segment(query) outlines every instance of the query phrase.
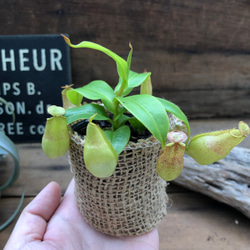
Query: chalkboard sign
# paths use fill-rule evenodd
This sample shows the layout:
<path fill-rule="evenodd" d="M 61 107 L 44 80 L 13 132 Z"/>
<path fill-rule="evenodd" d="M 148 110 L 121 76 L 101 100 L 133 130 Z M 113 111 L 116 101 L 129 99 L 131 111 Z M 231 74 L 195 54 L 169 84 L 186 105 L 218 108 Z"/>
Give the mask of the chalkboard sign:
<path fill-rule="evenodd" d="M 61 87 L 67 85 L 71 85 L 71 77 L 70 54 L 69 48 L 61 35 L 31 35 L 9 36 L 0 36 L 0 96 L 7 101 L 15 113 L 15 123 L 12 122 L 12 116 L 10 108 L 0 102 L 0 129 L 3 129 L 8 136 L 15 142 L 21 143 L 28 142 L 40 142 L 44 131 L 46 118 L 49 117 L 47 111 L 47 107 L 52 104 L 58 105 L 62 106 L 61 95 Z"/>

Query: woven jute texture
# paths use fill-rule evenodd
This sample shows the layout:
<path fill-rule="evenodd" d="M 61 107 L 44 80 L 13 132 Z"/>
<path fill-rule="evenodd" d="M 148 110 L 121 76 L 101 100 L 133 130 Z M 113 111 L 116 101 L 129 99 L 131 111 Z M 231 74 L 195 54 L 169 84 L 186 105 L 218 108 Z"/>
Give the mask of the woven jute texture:
<path fill-rule="evenodd" d="M 86 168 L 84 164 L 83 155 L 84 139 L 76 134 L 71 134 L 70 157 L 71 169 L 74 175 L 75 181 L 75 195 L 78 207 L 86 222 L 99 231 L 109 235 L 118 236 L 130 236 L 141 235 L 154 229 L 167 213 L 167 196 L 165 188 L 166 182 L 159 177 L 156 171 L 155 165 L 161 149 L 160 143 L 152 137 L 139 143 L 129 143 L 121 154 L 120 154 L 115 172 L 111 177 L 102 179 L 94 177 Z"/>
<path fill-rule="evenodd" d="M 166 192 L 166 182 L 159 177 L 156 171 L 156 162 L 161 150 L 160 142 L 156 140 L 153 136 L 145 140 L 141 140 L 137 143 L 130 142 L 119 156 L 118 163 L 114 174 L 110 178 L 101 179 L 94 177 L 85 167 L 83 156 L 84 138 L 80 137 L 77 133 L 72 133 L 69 153 L 71 167 L 75 180 L 75 195 L 78 207 L 86 222 L 99 231 L 109 235 L 118 236 L 134 236 L 143 234 L 154 229 L 166 215 L 168 198 Z M 169 131 L 176 130 L 181 130 L 186 132 L 186 127 L 183 122 L 169 113 Z"/>

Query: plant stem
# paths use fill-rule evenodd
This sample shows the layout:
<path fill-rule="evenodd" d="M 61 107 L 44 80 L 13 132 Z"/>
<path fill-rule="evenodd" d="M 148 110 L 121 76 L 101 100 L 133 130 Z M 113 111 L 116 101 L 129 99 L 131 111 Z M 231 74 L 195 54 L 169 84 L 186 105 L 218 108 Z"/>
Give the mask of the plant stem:
<path fill-rule="evenodd" d="M 119 107 L 119 103 L 117 99 L 115 99 L 114 102 L 115 106 L 115 110 L 113 120 L 112 130 L 116 130 L 119 126 L 118 121 L 118 119 L 116 119 L 119 114 L 118 109 Z"/>
<path fill-rule="evenodd" d="M 119 110 L 118 112 L 119 107 L 119 103 L 117 99 L 115 99 L 114 102 L 115 106 L 115 110 L 113 120 L 113 124 L 112 129 L 115 130 L 119 128 L 119 126 L 118 119 L 116 119 L 119 114 Z M 116 95 L 116 97 L 122 96 L 122 94 L 123 92 L 127 81 L 123 80 L 122 81 L 122 82 L 118 92 Z"/>

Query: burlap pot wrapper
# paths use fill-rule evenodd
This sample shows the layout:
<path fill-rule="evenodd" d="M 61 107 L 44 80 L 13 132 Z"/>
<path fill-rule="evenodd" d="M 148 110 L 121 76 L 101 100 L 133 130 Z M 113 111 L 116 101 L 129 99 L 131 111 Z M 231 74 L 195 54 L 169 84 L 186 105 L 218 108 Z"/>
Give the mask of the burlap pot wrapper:
<path fill-rule="evenodd" d="M 70 157 L 71 169 L 74 175 L 75 183 L 75 195 L 78 207 L 86 222 L 94 228 L 106 234 L 114 236 L 134 236 L 143 234 L 154 229 L 165 216 L 167 212 L 167 196 L 165 188 L 166 182 L 159 177 L 156 171 L 155 165 L 161 149 L 160 143 L 153 137 L 143 140 L 139 143 L 129 143 L 119 157 L 117 166 L 115 172 L 111 177 L 102 179 L 94 177 L 86 168 L 84 164 L 83 155 L 84 139 L 75 133 L 71 135 L 71 141 L 69 153 Z"/>

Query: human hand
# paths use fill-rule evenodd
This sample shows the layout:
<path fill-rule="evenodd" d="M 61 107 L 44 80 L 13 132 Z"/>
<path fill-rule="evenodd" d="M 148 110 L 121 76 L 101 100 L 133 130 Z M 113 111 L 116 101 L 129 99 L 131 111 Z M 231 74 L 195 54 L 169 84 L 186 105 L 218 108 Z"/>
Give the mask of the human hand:
<path fill-rule="evenodd" d="M 4 249 L 4 250 L 27 249 L 34 249 L 38 250 L 42 249 L 47 250 L 62 249 L 73 250 L 90 250 L 88 249 L 103 250 L 107 249 L 109 250 L 116 249 L 123 250 L 127 249 L 131 250 L 136 249 L 150 250 L 159 248 L 159 241 L 157 229 L 141 236 L 131 237 L 124 237 L 118 238 L 105 235 L 97 231 L 91 227 L 85 222 L 78 209 L 74 197 L 74 180 L 72 180 L 68 187 L 62 200 L 61 199 L 61 190 L 59 186 L 56 182 L 49 183 L 37 196 L 30 204 L 28 204 L 21 214 L 9 239 Z"/>

